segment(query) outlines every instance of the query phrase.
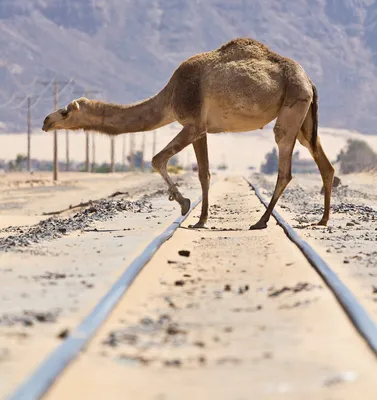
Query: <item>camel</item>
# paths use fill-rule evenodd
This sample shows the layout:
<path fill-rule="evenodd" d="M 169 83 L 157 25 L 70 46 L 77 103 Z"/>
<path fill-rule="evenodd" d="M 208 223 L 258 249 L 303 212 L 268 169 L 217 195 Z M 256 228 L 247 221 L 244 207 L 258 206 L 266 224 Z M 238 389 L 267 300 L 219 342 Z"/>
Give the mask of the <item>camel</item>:
<path fill-rule="evenodd" d="M 259 129 L 276 119 L 276 123 L 273 130 L 279 153 L 277 182 L 269 205 L 262 217 L 250 229 L 265 229 L 275 205 L 291 179 L 291 166 L 292 154 L 296 139 L 309 150 L 320 171 L 324 188 L 324 213 L 318 225 L 326 225 L 329 219 L 331 193 L 334 174 L 334 169 L 323 150 L 318 135 L 318 97 L 316 88 L 304 70 L 297 62 L 279 55 L 260 42 L 250 38 L 237 38 L 214 50 L 195 55 L 183 62 L 174 72 L 166 86 L 156 95 L 138 103 L 129 105 L 121 105 L 81 98 L 74 100 L 64 108 L 57 110 L 46 117 L 42 128 L 45 132 L 58 129 L 93 130 L 111 135 L 154 130 L 177 120 L 183 127 L 176 137 L 161 151 L 152 158 L 152 166 L 162 177 L 168 186 L 169 200 L 175 200 L 180 204 L 182 216 L 190 210 L 190 200 L 182 195 L 167 172 L 167 166 L 169 159 L 192 143 L 197 159 L 198 173 L 202 191 L 202 206 L 200 218 L 193 228 L 204 228 L 208 218 L 208 197 L 210 177 L 207 142 L 207 135 L 223 132 L 243 132 Z"/>

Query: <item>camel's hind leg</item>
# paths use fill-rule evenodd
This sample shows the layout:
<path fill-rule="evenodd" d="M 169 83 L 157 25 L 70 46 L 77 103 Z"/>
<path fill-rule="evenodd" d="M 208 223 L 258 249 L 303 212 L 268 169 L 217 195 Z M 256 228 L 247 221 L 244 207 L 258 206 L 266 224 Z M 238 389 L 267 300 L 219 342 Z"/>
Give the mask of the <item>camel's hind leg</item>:
<path fill-rule="evenodd" d="M 175 200 L 181 205 L 181 215 L 186 215 L 190 208 L 190 200 L 183 197 L 170 177 L 167 172 L 167 164 L 170 158 L 192 143 L 206 133 L 192 125 L 185 125 L 181 131 L 163 150 L 153 157 L 152 162 L 153 168 L 160 173 L 162 177 L 168 185 L 169 196 L 169 200 Z"/>
<path fill-rule="evenodd" d="M 196 228 L 204 228 L 208 218 L 208 209 L 209 203 L 208 199 L 210 180 L 209 162 L 208 158 L 207 135 L 193 142 L 193 145 L 197 160 L 198 166 L 198 174 L 202 189 L 202 208 L 200 218 L 198 222 L 194 225 L 189 227 Z"/>
<path fill-rule="evenodd" d="M 334 169 L 323 150 L 318 136 L 313 144 L 312 136 L 312 122 L 310 112 L 305 120 L 298 136 L 299 142 L 309 150 L 320 171 L 323 182 L 324 190 L 324 213 L 321 219 L 318 223 L 318 225 L 327 225 L 330 213 L 330 203 L 333 183 L 334 175 Z"/>
<path fill-rule="evenodd" d="M 292 178 L 291 173 L 291 169 L 292 153 L 298 133 L 309 108 L 311 100 L 311 94 L 303 92 L 297 100 L 297 97 L 290 102 L 286 101 L 278 116 L 276 124 L 274 128 L 275 138 L 279 150 L 278 177 L 274 192 L 266 211 L 257 223 L 251 226 L 250 230 L 266 228 L 269 219 L 275 205 L 286 187 Z"/>

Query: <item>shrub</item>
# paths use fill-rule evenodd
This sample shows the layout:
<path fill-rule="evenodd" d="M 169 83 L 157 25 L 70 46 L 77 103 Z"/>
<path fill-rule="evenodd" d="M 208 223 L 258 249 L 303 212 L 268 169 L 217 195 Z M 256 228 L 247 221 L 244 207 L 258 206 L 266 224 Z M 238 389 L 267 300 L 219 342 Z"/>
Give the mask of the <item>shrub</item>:
<path fill-rule="evenodd" d="M 340 172 L 344 174 L 359 172 L 369 170 L 377 167 L 377 155 L 371 148 L 367 143 L 361 140 L 353 140 L 349 139 L 347 143 L 347 147 L 344 149 L 342 149 L 337 158 L 340 164 Z"/>
<path fill-rule="evenodd" d="M 261 165 L 261 172 L 267 174 L 273 174 L 278 172 L 278 157 L 277 152 L 275 147 L 271 152 L 266 154 L 265 159 L 265 163 Z"/>

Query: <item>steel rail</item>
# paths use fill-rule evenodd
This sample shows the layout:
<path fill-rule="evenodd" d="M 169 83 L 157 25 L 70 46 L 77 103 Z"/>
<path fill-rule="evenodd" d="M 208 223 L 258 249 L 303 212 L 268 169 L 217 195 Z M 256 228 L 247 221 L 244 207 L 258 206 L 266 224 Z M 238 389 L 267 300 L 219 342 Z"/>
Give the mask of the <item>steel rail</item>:
<path fill-rule="evenodd" d="M 306 241 L 302 239 L 286 221 L 282 217 L 275 209 L 272 213 L 277 222 L 283 229 L 290 240 L 298 247 L 332 292 L 361 336 L 366 342 L 374 354 L 377 355 L 377 325 L 371 318 L 348 287 L 343 283 L 334 271 L 333 271 L 325 261 Z M 261 202 L 267 209 L 268 203 L 260 192 L 259 189 L 245 178 L 245 179 Z"/>
<path fill-rule="evenodd" d="M 104 322 L 146 264 L 150 261 L 159 248 L 170 238 L 190 214 L 193 209 L 202 201 L 201 195 L 197 200 L 192 203 L 188 213 L 184 216 L 178 217 L 164 232 L 157 236 L 127 268 L 106 294 L 99 302 L 90 313 L 79 325 L 65 341 L 49 354 L 47 358 L 40 364 L 30 377 L 25 380 L 15 391 L 6 398 L 6 400 L 36 400 L 41 398 L 48 390 L 70 362 L 74 360 Z"/>

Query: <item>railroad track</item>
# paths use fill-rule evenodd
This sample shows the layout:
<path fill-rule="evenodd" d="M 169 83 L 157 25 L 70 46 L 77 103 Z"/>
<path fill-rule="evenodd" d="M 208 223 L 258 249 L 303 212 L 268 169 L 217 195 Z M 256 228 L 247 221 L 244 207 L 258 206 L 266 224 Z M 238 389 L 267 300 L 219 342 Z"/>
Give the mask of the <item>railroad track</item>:
<path fill-rule="evenodd" d="M 363 337 L 374 354 L 377 355 L 377 326 L 346 285 L 341 281 L 337 275 L 319 254 L 307 242 L 300 238 L 296 231 L 285 221 L 275 209 L 273 215 L 278 224 L 282 227 L 288 237 L 302 252 L 330 289 L 362 337 Z M 259 199 L 267 209 L 268 203 L 261 193 L 259 189 L 254 185 L 250 181 L 246 180 Z"/>
<path fill-rule="evenodd" d="M 87 317 L 68 338 L 49 355 L 27 380 L 18 387 L 15 392 L 8 396 L 6 400 L 32 400 L 42 398 L 69 365 L 88 344 L 133 283 L 136 277 L 158 250 L 177 230 L 189 215 L 177 219 L 160 235 L 153 240 L 145 249 L 126 269 L 123 274 Z M 275 211 L 273 215 L 288 237 L 302 253 L 329 288 L 361 336 L 366 342 L 375 356 L 377 351 L 377 327 L 356 298 L 325 262 L 308 243 L 304 242 L 289 224 Z M 246 224 L 242 219 L 234 230 L 220 229 L 212 229 L 198 233 L 192 231 L 180 230 L 181 237 L 178 242 L 182 243 L 183 236 L 194 235 L 197 241 L 199 235 L 204 235 L 201 239 L 208 240 L 208 246 L 203 248 L 204 254 L 220 240 L 229 239 L 234 240 L 237 246 L 245 246 L 256 241 L 255 247 L 249 250 L 260 247 L 261 256 L 264 261 L 263 248 L 273 247 L 273 240 L 269 244 L 265 231 L 259 232 L 246 232 L 240 227 Z M 263 205 L 267 204 L 257 187 L 253 186 L 249 181 L 245 180 Z M 226 284 L 219 298 L 223 298 L 233 291 L 232 285 Z M 233 195 L 237 195 L 242 183 L 238 181 L 231 185 Z M 253 289 L 247 285 L 239 286 L 237 296 Z M 252 207 L 258 207 L 255 200 L 250 198 L 250 194 L 242 193 L 248 203 L 252 200 Z M 217 194 L 218 200 L 217 210 L 222 207 L 224 194 Z M 279 289 L 268 293 L 269 299 L 280 294 Z M 200 197 L 192 205 L 190 212 L 201 202 Z M 235 264 L 248 262 L 243 255 L 243 259 L 237 259 Z M 227 200 L 230 205 L 238 203 L 238 200 Z M 271 307 L 268 299 L 264 308 Z M 171 248 L 177 247 L 175 243 L 170 243 Z M 268 275 L 259 279 L 270 279 Z M 251 313 L 258 309 L 259 305 L 252 311 L 246 311 Z M 237 301 L 243 301 L 241 297 L 237 297 Z M 297 256 L 300 263 L 303 257 Z M 210 307 L 218 307 L 215 303 Z M 280 228 L 272 227 L 273 231 Z M 284 240 L 279 235 L 279 241 Z M 265 294 L 260 290 L 260 296 Z M 231 198 L 229 194 L 224 198 Z M 259 292 L 259 287 L 254 289 Z M 244 309 L 240 306 L 237 310 Z M 191 237 L 188 242 L 193 241 Z"/>

